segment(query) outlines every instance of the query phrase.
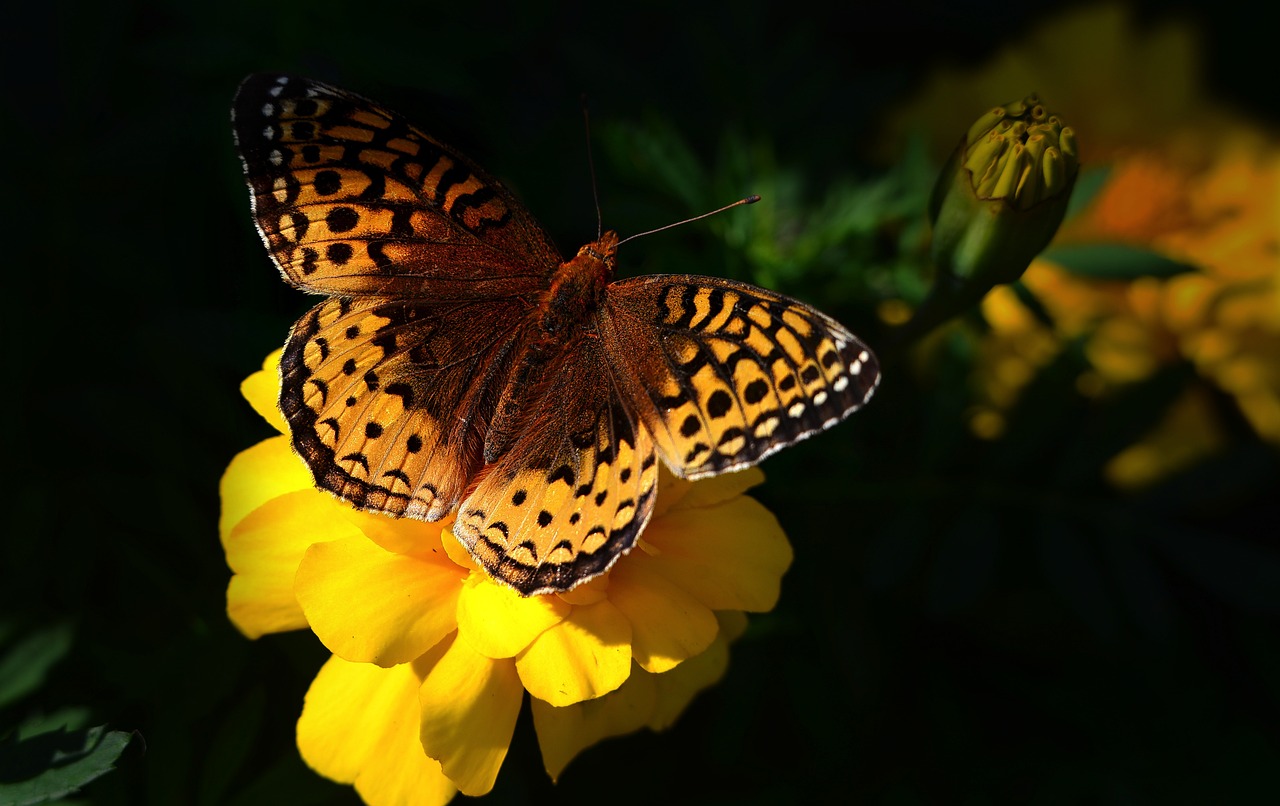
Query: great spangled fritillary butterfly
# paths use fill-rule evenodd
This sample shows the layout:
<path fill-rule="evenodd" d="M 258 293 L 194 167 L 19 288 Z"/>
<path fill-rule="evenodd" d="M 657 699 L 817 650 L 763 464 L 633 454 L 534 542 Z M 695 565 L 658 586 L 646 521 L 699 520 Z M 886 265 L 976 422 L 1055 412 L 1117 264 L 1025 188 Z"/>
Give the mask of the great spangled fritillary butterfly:
<path fill-rule="evenodd" d="M 605 571 L 636 542 L 654 507 L 659 456 L 677 476 L 693 479 L 747 467 L 787 445 L 832 426 L 867 402 L 879 381 L 878 363 L 868 347 L 840 324 L 806 304 L 752 285 L 701 276 L 653 275 L 613 281 L 618 236 L 607 231 L 565 263 L 546 234 L 508 190 L 472 162 L 376 103 L 319 82 L 283 75 L 251 75 L 238 89 L 232 116 L 258 230 L 281 273 L 296 287 L 328 297 L 294 324 L 281 358 L 281 404 L 296 450 L 310 467 L 318 486 L 363 509 L 435 521 L 459 507 L 453 532 L 483 568 L 524 595 L 564 591 Z"/>

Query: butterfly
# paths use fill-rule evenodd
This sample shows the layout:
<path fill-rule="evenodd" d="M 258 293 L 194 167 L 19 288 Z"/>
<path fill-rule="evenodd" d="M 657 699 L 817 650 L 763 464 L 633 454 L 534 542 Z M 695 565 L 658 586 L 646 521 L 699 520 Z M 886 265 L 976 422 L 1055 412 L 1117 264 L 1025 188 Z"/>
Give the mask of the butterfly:
<path fill-rule="evenodd" d="M 525 596 L 565 591 L 604 572 L 634 545 L 654 509 L 660 459 L 677 476 L 691 480 L 751 466 L 779 449 L 836 424 L 869 400 L 881 377 L 874 353 L 849 330 L 809 305 L 750 284 L 702 276 L 654 275 L 614 280 L 618 235 L 606 231 L 565 262 L 542 228 L 504 186 L 464 156 L 373 101 L 316 81 L 287 75 L 255 74 L 243 81 L 233 103 L 232 122 L 259 234 L 285 280 L 298 288 L 327 297 L 293 325 L 282 354 L 280 403 L 294 448 L 310 468 L 317 486 L 362 509 L 436 522 L 457 509 L 453 533 L 488 574 Z"/>

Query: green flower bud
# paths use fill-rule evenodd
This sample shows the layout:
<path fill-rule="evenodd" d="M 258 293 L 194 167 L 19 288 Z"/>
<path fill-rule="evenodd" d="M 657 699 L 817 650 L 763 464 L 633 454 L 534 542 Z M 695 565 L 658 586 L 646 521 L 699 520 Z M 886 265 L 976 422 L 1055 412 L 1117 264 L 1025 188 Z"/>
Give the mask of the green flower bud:
<path fill-rule="evenodd" d="M 1035 94 L 986 112 L 970 128 L 936 182 L 928 207 L 934 232 L 932 250 L 940 284 L 951 286 L 951 292 L 966 289 L 965 297 L 979 297 L 996 284 L 1016 281 L 1038 253 L 1048 245 L 1064 216 L 1078 172 L 1078 154 L 1074 132 L 1046 109 Z"/>

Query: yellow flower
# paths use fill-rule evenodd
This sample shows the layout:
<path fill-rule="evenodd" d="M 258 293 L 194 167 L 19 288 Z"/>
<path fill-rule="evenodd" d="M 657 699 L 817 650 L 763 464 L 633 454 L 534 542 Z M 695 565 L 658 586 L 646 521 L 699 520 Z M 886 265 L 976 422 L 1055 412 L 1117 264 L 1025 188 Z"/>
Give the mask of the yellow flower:
<path fill-rule="evenodd" d="M 1120 4 L 1076 8 L 1048 21 L 976 71 L 944 71 L 898 115 L 886 137 L 924 128 L 941 138 L 966 122 L 970 109 L 1033 87 L 1054 102 L 1087 137 L 1086 165 L 1107 170 L 1105 184 L 1089 204 L 1061 226 L 1048 254 L 1068 247 L 1132 246 L 1193 269 L 1183 274 L 1118 280 L 1084 276 L 1043 257 L 1033 262 L 1021 279 L 1053 324 L 1037 319 L 1011 289 L 994 289 L 981 304 L 990 329 L 979 341 L 975 380 L 979 393 L 969 422 L 979 436 L 995 439 L 1002 431 L 1003 413 L 1016 403 L 1024 386 L 1070 342 L 1081 341 L 1091 368 L 1076 381 L 1083 394 L 1098 395 L 1150 377 L 1161 368 L 1186 361 L 1197 370 L 1202 388 L 1188 390 L 1138 444 L 1116 456 L 1105 472 L 1116 486 L 1137 488 L 1216 451 L 1228 437 L 1206 392 L 1212 387 L 1229 395 L 1260 438 L 1280 446 L 1280 138 L 1216 105 L 1201 85 L 1199 46 L 1194 29 L 1178 22 L 1140 30 Z M 935 145 L 939 154 L 954 144 L 942 138 Z"/>
<path fill-rule="evenodd" d="M 545 766 L 554 779 L 583 747 L 646 726 L 658 731 L 672 723 L 696 692 L 716 682 L 727 664 L 728 644 L 745 626 L 744 612 L 772 609 L 792 553 L 785 535 L 770 513 L 743 492 L 764 478 L 757 469 L 691 483 L 664 474 L 652 518 L 636 547 L 607 574 L 564 594 L 524 598 L 489 578 L 452 536 L 452 519 L 431 523 L 361 512 L 314 488 L 308 471 L 281 434 L 247 449 L 233 459 L 222 480 L 221 538 L 233 574 L 227 593 L 230 620 L 248 637 L 309 627 L 333 654 L 310 687 L 296 732 L 302 757 L 321 775 L 352 784 L 367 803 L 446 803 L 456 792 L 478 796 L 490 791 L 507 751 L 525 693 L 529 692 Z M 245 398 L 283 434 L 285 426 L 276 408 L 278 352 L 241 386 Z"/>

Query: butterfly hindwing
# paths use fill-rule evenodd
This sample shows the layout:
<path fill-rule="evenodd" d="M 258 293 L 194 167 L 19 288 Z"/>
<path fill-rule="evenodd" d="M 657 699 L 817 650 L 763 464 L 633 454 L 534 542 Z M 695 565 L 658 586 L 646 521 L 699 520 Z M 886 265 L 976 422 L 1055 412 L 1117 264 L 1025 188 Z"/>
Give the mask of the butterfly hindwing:
<path fill-rule="evenodd" d="M 432 297 L 477 299 L 527 293 L 543 287 L 562 259 L 538 224 L 499 182 L 461 155 L 372 101 L 325 84 L 298 77 L 262 74 L 245 79 L 233 103 L 233 128 L 250 188 L 255 220 L 266 245 L 286 279 L 301 288 L 327 294 L 409 296 L 422 292 L 424 280 L 430 280 Z"/>
<path fill-rule="evenodd" d="M 650 275 L 613 282 L 600 315 L 602 341 L 615 375 L 650 431 L 659 452 L 678 476 L 698 478 L 751 465 L 782 448 L 837 423 L 867 402 L 879 381 L 879 365 L 868 347 L 839 323 L 805 303 L 744 283 L 708 277 Z"/>
<path fill-rule="evenodd" d="M 584 339 L 569 347 L 548 374 L 555 384 L 530 397 L 528 410 L 518 436 L 461 506 L 453 532 L 489 573 L 525 595 L 566 590 L 606 570 L 633 545 L 651 515 L 657 487 L 657 459 L 650 434 L 624 405 L 611 383 L 596 339 Z"/>
<path fill-rule="evenodd" d="M 295 448 L 313 471 L 317 485 L 363 508 L 433 520 L 439 519 L 458 503 L 482 463 L 483 425 L 489 420 L 523 330 L 518 303 L 511 301 L 431 303 L 422 300 L 332 299 L 317 305 L 294 326 L 281 360 L 281 408 L 288 422 Z"/>

